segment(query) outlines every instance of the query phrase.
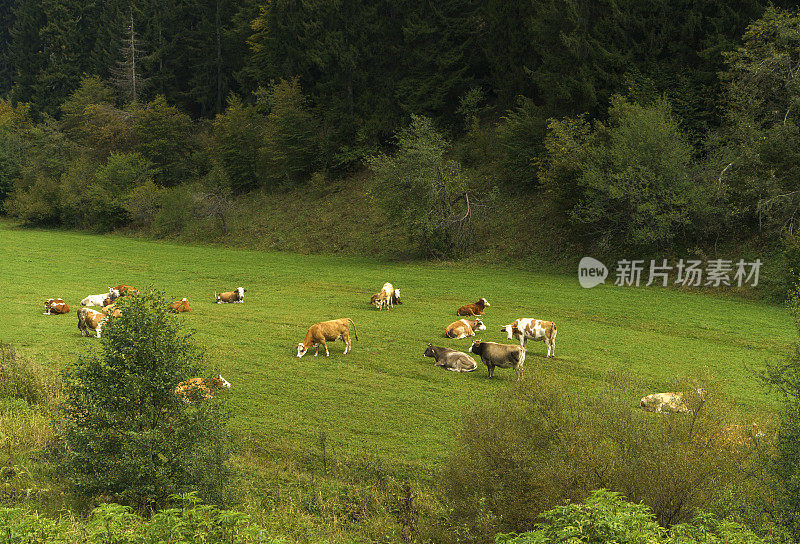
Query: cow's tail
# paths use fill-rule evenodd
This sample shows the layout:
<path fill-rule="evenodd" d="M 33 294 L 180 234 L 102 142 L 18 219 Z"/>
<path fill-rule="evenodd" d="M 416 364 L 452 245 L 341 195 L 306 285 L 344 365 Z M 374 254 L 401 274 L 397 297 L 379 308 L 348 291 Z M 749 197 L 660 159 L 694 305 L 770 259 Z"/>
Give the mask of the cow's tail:
<path fill-rule="evenodd" d="M 219 301 L 219 298 L 216 291 L 214 293 L 214 299 L 215 301 Z"/>
<path fill-rule="evenodd" d="M 355 324 L 353 320 L 349 318 L 347 318 L 348 320 L 351 324 L 353 328 L 354 336 L 356 340 L 359 340 L 357 333 Z"/>

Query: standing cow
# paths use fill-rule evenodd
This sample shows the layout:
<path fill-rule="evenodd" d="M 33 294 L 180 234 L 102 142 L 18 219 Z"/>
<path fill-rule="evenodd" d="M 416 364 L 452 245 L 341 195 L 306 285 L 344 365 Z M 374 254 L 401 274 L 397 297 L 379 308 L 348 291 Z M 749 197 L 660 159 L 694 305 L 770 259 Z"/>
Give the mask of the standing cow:
<path fill-rule="evenodd" d="M 304 356 L 310 347 L 317 347 L 314 356 L 318 355 L 320 343 L 325 349 L 326 356 L 329 356 L 327 342 L 332 342 L 340 338 L 345 342 L 344 355 L 351 351 L 350 328 L 352 324 L 355 339 L 358 340 L 354 322 L 349 318 L 342 318 L 334 320 L 322 322 L 312 325 L 308 330 L 303 342 L 299 343 L 297 349 L 297 357 L 300 358 Z"/>
<path fill-rule="evenodd" d="M 521 346 L 500 344 L 492 342 L 485 342 L 477 340 L 469 347 L 469 352 L 479 355 L 488 369 L 488 378 L 494 377 L 494 367 L 505 368 L 514 368 L 517 375 L 517 380 L 523 380 L 523 367 L 525 359 L 525 349 Z"/>
<path fill-rule="evenodd" d="M 516 320 L 512 323 L 501 328 L 501 331 L 506 332 L 509 340 L 516 338 L 520 341 L 520 345 L 526 349 L 529 337 L 535 341 L 544 341 L 547 347 L 547 353 L 546 357 L 554 357 L 555 347 L 555 340 L 557 333 L 557 326 L 552 322 L 529 318 L 521 318 Z"/>

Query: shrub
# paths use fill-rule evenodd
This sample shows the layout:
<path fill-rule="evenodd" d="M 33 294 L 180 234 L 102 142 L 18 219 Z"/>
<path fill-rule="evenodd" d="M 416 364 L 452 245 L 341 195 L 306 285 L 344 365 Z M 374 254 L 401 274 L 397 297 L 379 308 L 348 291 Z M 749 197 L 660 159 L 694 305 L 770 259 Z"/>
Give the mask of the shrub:
<path fill-rule="evenodd" d="M 660 524 L 668 525 L 685 521 L 695 508 L 708 507 L 715 496 L 715 490 L 746 478 L 734 468 L 744 463 L 753 450 L 746 448 L 731 450 L 717 448 L 709 438 L 728 422 L 723 416 L 730 412 L 730 407 L 711 391 L 704 403 L 697 399 L 694 414 L 654 414 L 642 412 L 637 405 L 640 396 L 625 379 L 610 380 L 609 392 L 584 405 L 573 401 L 559 384 L 543 382 L 523 382 L 488 405 L 478 408 L 466 417 L 451 459 L 442 475 L 441 490 L 453 506 L 451 521 L 455 526 L 465 526 L 478 541 L 490 537 L 476 520 L 487 515 L 496 517 L 496 523 L 486 526 L 504 531 L 521 531 L 533 527 L 538 515 L 565 500 L 582 500 L 592 489 L 607 488 L 649 506 Z M 697 384 L 680 384 L 678 390 L 692 390 Z"/>
<path fill-rule="evenodd" d="M 110 319 L 104 331 L 100 353 L 84 357 L 65 368 L 64 438 L 68 452 L 63 462 L 63 469 L 73 490 L 82 495 L 92 497 L 103 495 L 138 508 L 162 506 L 169 495 L 197 488 L 207 499 L 219 501 L 227 476 L 226 416 L 219 395 L 202 402 L 184 403 L 172 392 L 176 384 L 188 378 L 199 375 L 202 354 L 174 314 L 168 311 L 167 301 L 158 292 L 121 299 L 122 316 Z"/>
<path fill-rule="evenodd" d="M 6 344 L 0 344 L 0 398 L 15 398 L 23 400 L 30 405 L 40 404 L 45 405 L 54 404 L 59 400 L 61 393 L 61 384 L 58 375 L 46 368 L 17 357 L 12 347 Z"/>

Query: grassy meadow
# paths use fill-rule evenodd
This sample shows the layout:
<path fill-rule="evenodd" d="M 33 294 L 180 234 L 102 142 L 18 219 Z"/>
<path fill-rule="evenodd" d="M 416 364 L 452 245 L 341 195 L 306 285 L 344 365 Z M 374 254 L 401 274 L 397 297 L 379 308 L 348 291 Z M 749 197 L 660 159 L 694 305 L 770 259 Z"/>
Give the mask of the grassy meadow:
<path fill-rule="evenodd" d="M 793 323 L 783 307 L 726 296 L 683 292 L 660 288 L 620 288 L 604 285 L 585 291 L 572 275 L 554 275 L 507 267 L 484 267 L 446 263 L 389 262 L 349 257 L 290 254 L 165 243 L 56 231 L 22 230 L 0 222 L 0 341 L 12 344 L 21 356 L 57 369 L 96 348 L 98 340 L 79 336 L 75 312 L 82 298 L 120 283 L 160 289 L 173 298 L 188 297 L 193 311 L 181 316 L 207 351 L 206 363 L 233 384 L 229 394 L 235 433 L 259 441 L 268 450 L 287 443 L 308 447 L 324 433 L 330 449 L 352 456 L 377 456 L 411 468 L 439 466 L 453 442 L 462 414 L 514 381 L 514 371 L 498 369 L 495 380 L 488 380 L 485 366 L 470 374 L 455 374 L 433 366 L 422 354 L 427 342 L 466 350 L 472 340 L 444 339 L 443 330 L 455 319 L 455 309 L 484 295 L 490 302 L 481 339 L 506 342 L 500 327 L 518 317 L 542 317 L 558 323 L 556 358 L 547 360 L 543 343 L 529 343 L 525 370 L 526 380 L 550 375 L 584 399 L 603 390 L 606 373 L 619 369 L 629 370 L 642 384 L 641 394 L 674 389 L 676 381 L 709 376 L 742 410 L 768 411 L 776 405 L 750 374 L 768 361 L 780 360 L 795 339 Z M 331 356 L 296 358 L 296 346 L 312 323 L 345 316 L 354 319 L 359 339 L 346 357 L 341 342 L 329 344 Z M 367 302 L 386 280 L 401 288 L 403 305 L 380 313 Z M 242 285 L 247 289 L 244 304 L 216 305 L 212 294 Z M 68 316 L 42 316 L 44 299 L 62 296 L 73 308 Z M 638 405 L 639 392 L 630 400 L 632 408 Z"/>

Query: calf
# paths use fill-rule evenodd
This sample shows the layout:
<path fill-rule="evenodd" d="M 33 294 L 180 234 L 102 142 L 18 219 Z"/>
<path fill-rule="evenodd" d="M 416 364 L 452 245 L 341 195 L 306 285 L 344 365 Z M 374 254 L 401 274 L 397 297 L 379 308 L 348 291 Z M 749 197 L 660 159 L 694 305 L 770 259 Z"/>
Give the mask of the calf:
<path fill-rule="evenodd" d="M 321 343 L 325 349 L 326 356 L 330 356 L 327 345 L 328 341 L 332 342 L 341 337 L 345 344 L 344 355 L 351 351 L 350 328 L 352 324 L 355 339 L 358 340 L 354 322 L 349 318 L 342 318 L 340 319 L 322 322 L 312 325 L 308 330 L 304 341 L 298 344 L 297 353 L 297 357 L 300 358 L 305 355 L 309 348 L 316 347 L 315 356 L 318 356 L 319 346 Z"/>
<path fill-rule="evenodd" d="M 402 304 L 400 301 L 400 290 L 394 288 L 392 284 L 387 281 L 383 286 L 380 292 L 372 296 L 371 304 L 374 304 L 379 310 L 385 308 L 393 308 L 395 304 Z"/>
<path fill-rule="evenodd" d="M 77 311 L 78 317 L 78 328 L 82 335 L 83 336 L 90 336 L 89 330 L 94 331 L 97 338 L 101 338 L 101 332 L 107 316 L 103 313 L 89 308 L 81 308 Z"/>
<path fill-rule="evenodd" d="M 684 392 L 671 392 L 650 394 L 640 399 L 640 406 L 644 411 L 659 413 L 683 413 L 692 412 L 695 405 L 701 405 L 705 400 L 705 392 L 702 388 L 694 391 Z"/>
<path fill-rule="evenodd" d="M 459 316 L 474 316 L 483 315 L 485 308 L 490 306 L 489 302 L 484 298 L 480 298 L 476 303 L 468 304 L 461 307 L 457 310 L 456 315 Z"/>
<path fill-rule="evenodd" d="M 203 400 L 211 398 L 220 388 L 230 388 L 231 384 L 224 379 L 220 374 L 216 378 L 206 379 L 197 377 L 186 380 L 178 384 L 174 389 L 174 394 L 185 403 L 189 403 L 195 400 Z"/>
<path fill-rule="evenodd" d="M 175 301 L 170 304 L 170 309 L 177 313 L 182 313 L 190 311 L 190 306 L 187 298 L 180 299 L 182 300 Z"/>
<path fill-rule="evenodd" d="M 450 338 L 461 339 L 471 336 L 475 336 L 475 332 L 486 330 L 486 326 L 482 322 L 479 317 L 478 319 L 471 321 L 464 319 L 452 323 L 446 328 L 445 335 Z"/>
<path fill-rule="evenodd" d="M 517 376 L 517 380 L 523 380 L 523 367 L 525 359 L 525 349 L 521 346 L 500 344 L 492 342 L 483 342 L 478 340 L 473 342 L 469 349 L 469 352 L 479 355 L 488 369 L 488 378 L 494 377 L 494 367 L 505 368 L 514 368 Z"/>
<path fill-rule="evenodd" d="M 547 347 L 547 353 L 546 357 L 554 357 L 555 345 L 555 340 L 557 333 L 557 327 L 553 322 L 527 318 L 520 318 L 512 323 L 501 328 L 501 331 L 506 332 L 509 340 L 516 338 L 520 340 L 520 344 L 523 348 L 527 348 L 527 341 L 529 338 L 535 341 L 544 341 Z"/>
<path fill-rule="evenodd" d="M 119 297 L 119 292 L 114 288 L 109 287 L 109 292 L 104 294 L 92 295 L 85 297 L 81 302 L 81 306 L 103 306 L 106 299 L 110 299 L 112 301 Z"/>
<path fill-rule="evenodd" d="M 49 299 L 44 302 L 45 310 L 44 315 L 61 314 L 65 314 L 69 312 L 69 307 L 63 299 L 58 298 L 54 299 Z"/>
<path fill-rule="evenodd" d="M 224 303 L 243 303 L 244 294 L 248 291 L 242 287 L 237 287 L 234 291 L 228 292 L 218 293 L 220 294 L 215 293 L 216 302 L 219 304 Z"/>
<path fill-rule="evenodd" d="M 388 306 L 389 301 L 385 293 L 382 291 L 375 294 L 371 297 L 370 304 L 375 306 L 380 311 L 384 306 Z"/>
<path fill-rule="evenodd" d="M 465 353 L 448 348 L 435 346 L 429 343 L 423 355 L 425 357 L 432 357 L 435 361 L 434 365 L 456 372 L 469 372 L 474 371 L 477 367 L 477 362 L 471 357 Z"/>

